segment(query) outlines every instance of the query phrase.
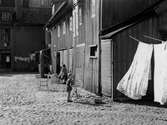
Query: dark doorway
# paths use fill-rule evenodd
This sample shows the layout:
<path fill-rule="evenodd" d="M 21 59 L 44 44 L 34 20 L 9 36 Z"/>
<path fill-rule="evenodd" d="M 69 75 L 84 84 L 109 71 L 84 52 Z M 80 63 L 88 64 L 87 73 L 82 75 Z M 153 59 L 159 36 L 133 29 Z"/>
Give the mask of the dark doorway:
<path fill-rule="evenodd" d="M 61 69 L 60 64 L 60 52 L 57 52 L 56 63 L 57 64 L 56 67 L 56 73 L 59 74 Z"/>
<path fill-rule="evenodd" d="M 3 69 L 10 69 L 11 67 L 11 54 L 9 53 L 1 53 L 0 56 L 0 68 Z"/>

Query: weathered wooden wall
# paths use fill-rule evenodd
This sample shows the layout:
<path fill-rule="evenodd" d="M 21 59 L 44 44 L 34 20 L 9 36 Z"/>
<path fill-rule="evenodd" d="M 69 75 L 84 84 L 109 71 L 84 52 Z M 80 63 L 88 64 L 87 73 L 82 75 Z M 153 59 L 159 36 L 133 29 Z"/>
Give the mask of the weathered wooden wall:
<path fill-rule="evenodd" d="M 108 95 L 113 96 L 114 96 L 114 99 L 122 98 L 126 98 L 127 99 L 124 95 L 117 91 L 116 88 L 118 84 L 121 79 L 125 74 L 130 66 L 131 63 L 135 54 L 138 42 L 130 38 L 130 35 L 144 42 L 149 43 L 153 43 L 153 40 L 144 37 L 144 35 L 147 35 L 156 38 L 164 40 L 166 40 L 167 36 L 167 27 L 166 29 L 167 23 L 166 24 L 167 17 L 166 19 L 167 12 L 165 10 L 167 3 L 166 1 L 159 6 L 155 10 L 156 14 L 150 18 L 148 18 L 140 23 L 119 33 L 112 37 L 113 44 L 113 48 L 108 49 L 108 50 L 103 48 L 105 48 L 105 41 L 101 41 L 102 51 L 102 55 L 101 53 L 102 58 L 101 60 L 102 66 L 101 64 L 102 73 L 101 78 L 102 76 L 102 92 Z M 129 0 L 125 1 L 119 0 L 103 0 L 102 7 L 102 27 L 103 29 L 114 26 L 130 18 L 131 17 L 136 15 L 144 10 L 154 3 L 158 1 L 159 0 L 147 0 L 149 1 L 141 0 L 135 0 L 137 1 Z M 151 79 L 149 82 L 149 87 L 148 92 L 146 97 L 143 98 L 147 99 L 153 99 L 153 82 Z M 110 58 L 107 63 L 108 64 L 105 64 L 104 60 L 107 60 L 109 53 L 111 53 Z M 107 71 L 106 67 L 105 66 L 111 69 L 111 71 Z M 154 41 L 154 43 L 159 43 L 158 41 Z M 103 75 L 105 71 L 107 76 Z M 113 61 L 112 58 L 112 53 L 113 55 Z M 113 63 L 108 63 L 110 61 Z M 113 86 L 113 90 L 109 88 L 112 88 Z M 112 87 L 112 83 L 113 81 L 113 85 Z M 109 89 L 107 89 L 107 85 Z M 110 83 L 108 82 L 111 81 Z"/>
<path fill-rule="evenodd" d="M 99 1 L 91 0 L 87 0 L 83 1 L 79 1 L 78 5 L 77 6 L 73 8 L 72 12 L 70 12 L 62 17 L 59 22 L 56 22 L 55 26 L 51 31 L 52 41 L 51 39 L 52 49 L 52 60 L 54 67 L 55 72 L 56 70 L 56 52 L 60 52 L 60 64 L 66 63 L 66 66 L 67 64 L 69 70 L 73 70 L 74 74 L 75 72 L 76 83 L 79 83 L 79 85 L 93 92 L 97 92 L 98 82 L 98 57 L 94 58 L 90 58 L 90 45 L 96 45 L 98 46 L 99 18 Z M 63 34 L 64 21 L 66 24 L 66 33 Z M 94 6 L 91 5 L 92 1 L 94 1 Z M 60 32 L 60 34 L 58 37 L 58 32 Z M 94 13 L 93 17 L 92 13 Z"/>
<path fill-rule="evenodd" d="M 148 6 L 153 4 L 154 3 L 158 1 L 159 0 L 103 0 L 102 7 L 102 17 L 103 25 L 102 23 L 103 29 L 106 28 L 107 28 L 122 22 L 133 16 L 134 16 L 142 11 L 147 8 L 148 8 Z"/>
<path fill-rule="evenodd" d="M 85 63 L 84 65 L 85 55 L 85 44 L 81 45 L 83 46 L 78 46 L 76 49 L 76 66 L 75 64 L 76 75 L 75 80 L 76 78 L 76 83 L 80 85 L 82 87 L 83 87 L 84 81 L 84 67 Z"/>
<path fill-rule="evenodd" d="M 84 13 L 85 5 L 85 1 L 80 1 L 76 7 L 74 8 L 73 13 L 73 28 L 74 34 L 73 36 L 74 44 L 76 44 L 75 46 L 74 57 L 75 55 L 74 59 L 75 63 L 74 62 L 75 66 L 75 76 L 76 84 L 77 84 L 82 87 L 84 86 L 84 72 L 85 68 L 84 70 L 85 62 L 85 41 L 86 43 L 85 36 L 85 32 L 86 34 L 85 28 Z"/>
<path fill-rule="evenodd" d="M 128 36 L 130 35 L 144 42 L 148 43 L 152 43 L 153 41 L 153 40 L 146 38 L 142 35 L 146 35 L 151 36 L 155 38 L 163 39 L 161 32 L 159 32 L 160 20 L 164 17 L 160 16 L 155 16 L 142 22 L 120 33 L 116 35 L 112 38 L 114 45 L 114 98 L 124 98 L 124 96 L 116 90 L 117 85 L 118 83 L 125 74 L 130 66 L 131 63 L 133 59 L 134 55 L 136 51 L 138 42 L 133 40 Z M 148 95 L 153 96 L 153 90 L 148 90 L 150 94 Z M 150 82 L 149 85 L 151 89 L 153 85 L 153 82 Z"/>
<path fill-rule="evenodd" d="M 53 29 L 51 31 L 51 51 L 52 63 L 54 72 L 56 73 L 56 58 L 57 54 L 55 53 L 57 53 L 56 48 L 56 44 L 57 46 L 56 41 L 56 31 L 57 30 Z"/>
<path fill-rule="evenodd" d="M 71 51 L 70 49 L 72 49 L 72 30 L 70 28 L 71 23 L 70 25 L 71 12 L 68 13 L 56 24 L 54 28 L 52 28 L 51 33 L 51 44 L 52 48 L 51 46 L 52 54 L 52 61 L 54 69 L 54 72 L 56 72 L 56 67 L 57 63 L 56 58 L 57 60 L 56 56 L 57 58 L 57 52 L 60 52 L 60 66 L 62 66 L 62 64 L 66 64 L 68 70 L 72 69 L 71 68 Z"/>
<path fill-rule="evenodd" d="M 99 39 L 98 35 L 99 31 L 99 1 L 93 0 L 85 0 L 85 6 L 83 7 L 84 19 L 83 18 L 84 22 L 83 22 L 85 25 L 85 38 L 84 40 L 86 44 L 85 45 L 85 58 L 84 81 L 84 88 L 85 88 L 90 91 L 96 93 L 98 92 L 98 58 L 98 54 L 96 58 L 90 58 L 90 45 L 97 45 L 97 49 L 99 47 L 98 45 Z"/>
<path fill-rule="evenodd" d="M 112 99 L 113 95 L 113 42 L 110 40 L 102 40 L 101 43 L 101 78 L 102 90 L 102 94 L 105 95 L 110 96 Z"/>

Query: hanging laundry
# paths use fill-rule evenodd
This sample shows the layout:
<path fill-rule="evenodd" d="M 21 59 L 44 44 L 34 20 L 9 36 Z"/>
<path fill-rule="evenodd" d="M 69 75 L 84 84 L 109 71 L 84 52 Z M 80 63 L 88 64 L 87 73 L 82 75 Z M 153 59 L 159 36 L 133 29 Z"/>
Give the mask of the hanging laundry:
<path fill-rule="evenodd" d="M 166 103 L 167 101 L 167 50 L 166 43 L 161 43 L 163 44 L 154 45 L 154 57 L 155 61 L 154 78 L 154 100 L 155 102 L 159 102 L 162 105 Z"/>
<path fill-rule="evenodd" d="M 153 49 L 153 45 L 148 44 L 140 42 L 139 42 L 137 50 L 134 57 L 131 65 L 129 69 L 122 79 L 121 79 L 119 83 L 118 82 L 117 90 L 124 94 L 130 98 L 137 100 L 142 98 L 142 96 L 145 96 L 147 91 L 148 85 L 149 72 L 151 64 L 151 60 Z"/>

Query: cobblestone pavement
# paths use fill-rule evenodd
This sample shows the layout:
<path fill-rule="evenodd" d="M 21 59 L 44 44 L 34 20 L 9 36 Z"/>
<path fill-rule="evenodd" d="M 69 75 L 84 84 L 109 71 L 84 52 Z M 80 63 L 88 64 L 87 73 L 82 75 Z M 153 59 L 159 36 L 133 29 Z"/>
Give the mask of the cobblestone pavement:
<path fill-rule="evenodd" d="M 87 92 L 81 89 L 78 89 L 79 93 L 79 98 L 73 97 L 74 102 L 70 103 L 67 103 L 66 98 L 65 86 L 61 84 L 57 85 L 57 90 L 53 92 L 54 91 L 39 91 L 38 82 L 39 84 L 39 79 L 36 78 L 34 74 L 5 74 L 0 76 L 0 125 L 167 125 L 167 109 L 163 108 L 131 104 L 127 104 L 112 102 L 107 98 L 103 98 L 104 104 L 97 105 L 94 103 L 95 95 Z"/>

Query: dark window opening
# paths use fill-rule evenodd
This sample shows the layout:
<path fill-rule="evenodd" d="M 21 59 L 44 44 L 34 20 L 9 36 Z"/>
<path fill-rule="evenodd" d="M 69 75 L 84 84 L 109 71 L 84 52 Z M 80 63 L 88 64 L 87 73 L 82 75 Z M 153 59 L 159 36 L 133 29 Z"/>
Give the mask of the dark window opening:
<path fill-rule="evenodd" d="M 91 45 L 90 48 L 90 58 L 97 58 L 97 45 Z"/>
<path fill-rule="evenodd" d="M 10 45 L 10 29 L 0 29 L 0 45 L 4 47 L 9 47 Z"/>
<path fill-rule="evenodd" d="M 5 22 L 9 22 L 13 19 L 11 19 L 12 17 L 10 12 L 7 12 L 3 11 L 5 12 L 0 12 L 0 21 Z"/>

